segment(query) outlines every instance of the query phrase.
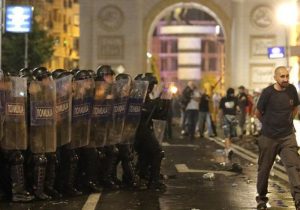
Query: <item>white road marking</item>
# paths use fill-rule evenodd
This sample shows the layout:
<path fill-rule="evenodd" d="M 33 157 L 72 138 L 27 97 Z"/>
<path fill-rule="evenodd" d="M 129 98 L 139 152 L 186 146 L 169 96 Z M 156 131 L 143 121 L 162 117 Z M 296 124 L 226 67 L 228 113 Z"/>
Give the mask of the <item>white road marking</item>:
<path fill-rule="evenodd" d="M 163 141 L 162 146 L 171 147 L 193 147 L 198 148 L 199 146 L 198 145 L 190 144 L 170 144 L 166 142 L 164 142 Z"/>
<path fill-rule="evenodd" d="M 98 202 L 100 198 L 101 194 L 102 193 L 93 193 L 95 194 L 90 194 L 87 200 L 82 209 L 83 210 L 93 210 L 95 209 Z"/>
<path fill-rule="evenodd" d="M 181 173 L 207 173 L 222 174 L 226 176 L 231 176 L 236 174 L 237 173 L 226 171 L 220 171 L 208 170 L 192 169 L 188 168 L 186 164 L 175 164 L 175 166 L 178 172 Z"/>

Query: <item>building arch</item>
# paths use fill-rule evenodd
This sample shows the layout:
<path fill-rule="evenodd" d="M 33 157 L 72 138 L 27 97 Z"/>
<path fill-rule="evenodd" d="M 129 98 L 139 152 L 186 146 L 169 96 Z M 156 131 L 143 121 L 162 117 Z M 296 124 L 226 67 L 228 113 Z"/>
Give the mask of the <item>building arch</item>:
<path fill-rule="evenodd" d="M 210 0 L 163 0 L 156 4 L 148 13 L 145 17 L 143 23 L 143 55 L 145 59 L 143 59 L 143 65 L 144 69 L 147 69 L 147 63 L 146 54 L 150 51 L 152 35 L 154 31 L 156 25 L 161 18 L 167 13 L 171 11 L 175 8 L 179 6 L 186 6 L 196 8 L 201 10 L 207 13 L 213 17 L 218 23 L 221 27 L 224 33 L 225 43 L 225 64 L 224 68 L 225 72 L 223 80 L 226 87 L 230 84 L 231 66 L 231 23 L 231 19 L 220 7 L 220 6 Z"/>

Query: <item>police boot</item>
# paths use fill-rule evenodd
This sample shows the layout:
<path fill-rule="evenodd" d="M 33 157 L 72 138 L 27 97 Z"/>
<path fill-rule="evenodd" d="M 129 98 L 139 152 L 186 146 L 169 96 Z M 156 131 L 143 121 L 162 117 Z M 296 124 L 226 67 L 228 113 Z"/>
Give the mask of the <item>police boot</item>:
<path fill-rule="evenodd" d="M 54 188 L 55 182 L 56 174 L 57 158 L 55 153 L 50 153 L 52 154 L 47 154 L 47 161 L 46 174 L 45 189 L 46 193 L 50 195 L 54 198 L 62 198 L 62 194 L 61 194 Z"/>
<path fill-rule="evenodd" d="M 83 194 L 83 193 L 75 188 L 75 182 L 77 170 L 78 161 L 79 159 L 78 155 L 74 151 L 70 160 L 69 168 L 67 176 L 66 185 L 65 189 L 64 190 L 65 193 L 70 196 L 79 196 Z"/>
<path fill-rule="evenodd" d="M 11 168 L 11 172 L 12 190 L 12 201 L 15 202 L 29 202 L 33 200 L 35 198 L 30 193 L 25 190 L 24 183 L 24 175 L 23 164 L 18 164 L 16 165 L 12 165 Z"/>
<path fill-rule="evenodd" d="M 125 186 L 128 187 L 133 188 L 137 188 L 139 184 L 137 183 L 139 182 L 138 177 L 135 173 L 132 161 L 133 161 L 134 157 L 129 146 L 130 145 L 121 145 L 120 147 L 120 151 L 121 163 L 123 171 L 122 181 Z"/>
<path fill-rule="evenodd" d="M 123 161 L 122 164 L 123 172 L 122 181 L 124 185 L 128 187 L 135 188 L 139 187 L 139 179 L 137 175 L 135 174 L 133 165 L 131 161 Z"/>
<path fill-rule="evenodd" d="M 36 198 L 40 200 L 49 200 L 52 198 L 46 194 L 45 195 L 44 189 L 45 179 L 45 175 L 47 160 L 45 156 L 43 155 L 35 155 L 34 158 L 35 165 L 34 166 L 34 180 L 33 191 Z"/>
<path fill-rule="evenodd" d="M 85 158 L 86 164 L 86 184 L 85 184 L 88 191 L 94 193 L 98 193 L 102 191 L 103 189 L 98 183 L 96 180 L 96 175 L 98 172 L 98 166 L 94 164 L 100 162 L 100 155 L 97 149 L 85 149 L 83 154 L 86 156 L 86 160 Z"/>
<path fill-rule="evenodd" d="M 103 185 L 106 189 L 113 190 L 119 189 L 119 185 L 116 184 L 113 179 L 114 174 L 114 170 L 117 159 L 118 149 L 114 146 L 110 146 L 106 148 L 106 167 L 103 176 Z"/>
<path fill-rule="evenodd" d="M 159 152 L 161 153 L 157 153 L 153 158 L 151 162 L 150 177 L 150 179 L 148 185 L 148 189 L 149 189 L 157 191 L 165 191 L 166 189 L 166 185 L 161 182 L 160 181 L 160 169 L 163 152 Z"/>

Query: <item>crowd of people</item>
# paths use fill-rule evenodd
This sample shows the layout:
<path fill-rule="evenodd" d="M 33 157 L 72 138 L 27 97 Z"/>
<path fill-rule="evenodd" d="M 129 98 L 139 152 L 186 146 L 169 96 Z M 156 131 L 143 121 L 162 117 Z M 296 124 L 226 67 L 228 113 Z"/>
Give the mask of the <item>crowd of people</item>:
<path fill-rule="evenodd" d="M 229 87 L 224 97 L 217 91 L 209 91 L 213 93 L 208 94 L 208 90 L 204 89 L 199 89 L 193 81 L 189 81 L 178 98 L 181 110 L 181 127 L 182 129 L 181 134 L 188 137 L 190 141 L 193 141 L 195 137 L 203 137 L 207 134 L 208 137 L 212 137 L 217 136 L 217 126 L 221 126 L 224 130 L 224 137 L 232 136 L 231 137 L 237 136 L 242 138 L 244 135 L 249 134 L 258 135 L 260 126 L 258 121 L 254 120 L 255 116 L 254 113 L 256 106 L 256 104 L 260 94 L 260 90 L 255 89 L 252 94 L 243 86 L 238 86 L 238 93 L 236 94 L 234 88 L 230 88 Z M 256 127 L 251 129 L 251 125 Z"/>
<path fill-rule="evenodd" d="M 34 69 L 25 68 L 13 75 L 0 71 L 0 135 L 1 139 L 0 162 L 0 194 L 10 198 L 14 202 L 28 202 L 34 200 L 47 200 L 64 196 L 76 196 L 81 195 L 85 192 L 100 192 L 103 188 L 112 190 L 124 187 L 135 189 L 146 189 L 160 191 L 165 190 L 165 186 L 161 180 L 160 168 L 164 153 L 155 133 L 153 127 L 154 120 L 166 120 L 171 98 L 163 97 L 167 95 L 163 89 L 155 98 L 152 93 L 158 83 L 156 77 L 150 73 L 140 74 L 133 78 L 128 74 L 116 74 L 109 65 L 102 65 L 96 71 L 75 69 L 71 71 L 63 69 L 57 69 L 51 72 L 44 67 L 38 67 Z M 117 168 L 120 163 L 122 168 L 122 177 L 118 176 Z"/>

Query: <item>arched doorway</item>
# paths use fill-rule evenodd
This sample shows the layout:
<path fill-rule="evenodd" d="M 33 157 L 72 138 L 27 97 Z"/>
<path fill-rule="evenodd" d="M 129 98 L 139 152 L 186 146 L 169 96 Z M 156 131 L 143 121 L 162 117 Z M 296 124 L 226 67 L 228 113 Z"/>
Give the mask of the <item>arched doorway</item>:
<path fill-rule="evenodd" d="M 214 79 L 214 83 L 218 81 L 224 85 L 229 84 L 230 74 L 231 69 L 230 66 L 230 41 L 231 21 L 223 11 L 215 4 L 210 1 L 196 0 L 192 2 L 188 2 L 183 0 L 173 1 L 169 0 L 165 0 L 157 4 L 149 13 L 145 18 L 144 27 L 144 54 L 149 56 L 144 62 L 144 65 L 147 71 L 151 71 L 151 63 L 153 60 L 152 56 L 153 46 L 153 36 L 156 32 L 158 27 L 163 19 L 169 14 L 174 11 L 178 8 L 188 8 L 201 11 L 209 16 L 214 19 L 217 24 L 222 32 L 224 42 L 223 55 L 224 59 L 220 65 L 222 69 L 220 69 L 221 73 Z M 162 77 L 168 78 L 172 78 L 171 74 L 166 77 L 163 72 Z M 178 77 L 182 76 L 178 75 L 176 79 L 182 79 Z M 199 74 L 197 78 L 202 78 Z M 157 65 L 160 67 L 162 65 Z M 158 69 L 159 71 L 162 69 Z M 183 80 L 185 79 L 183 76 Z M 203 69 L 203 62 L 202 67 Z M 152 65 L 153 68 L 153 62 Z"/>

